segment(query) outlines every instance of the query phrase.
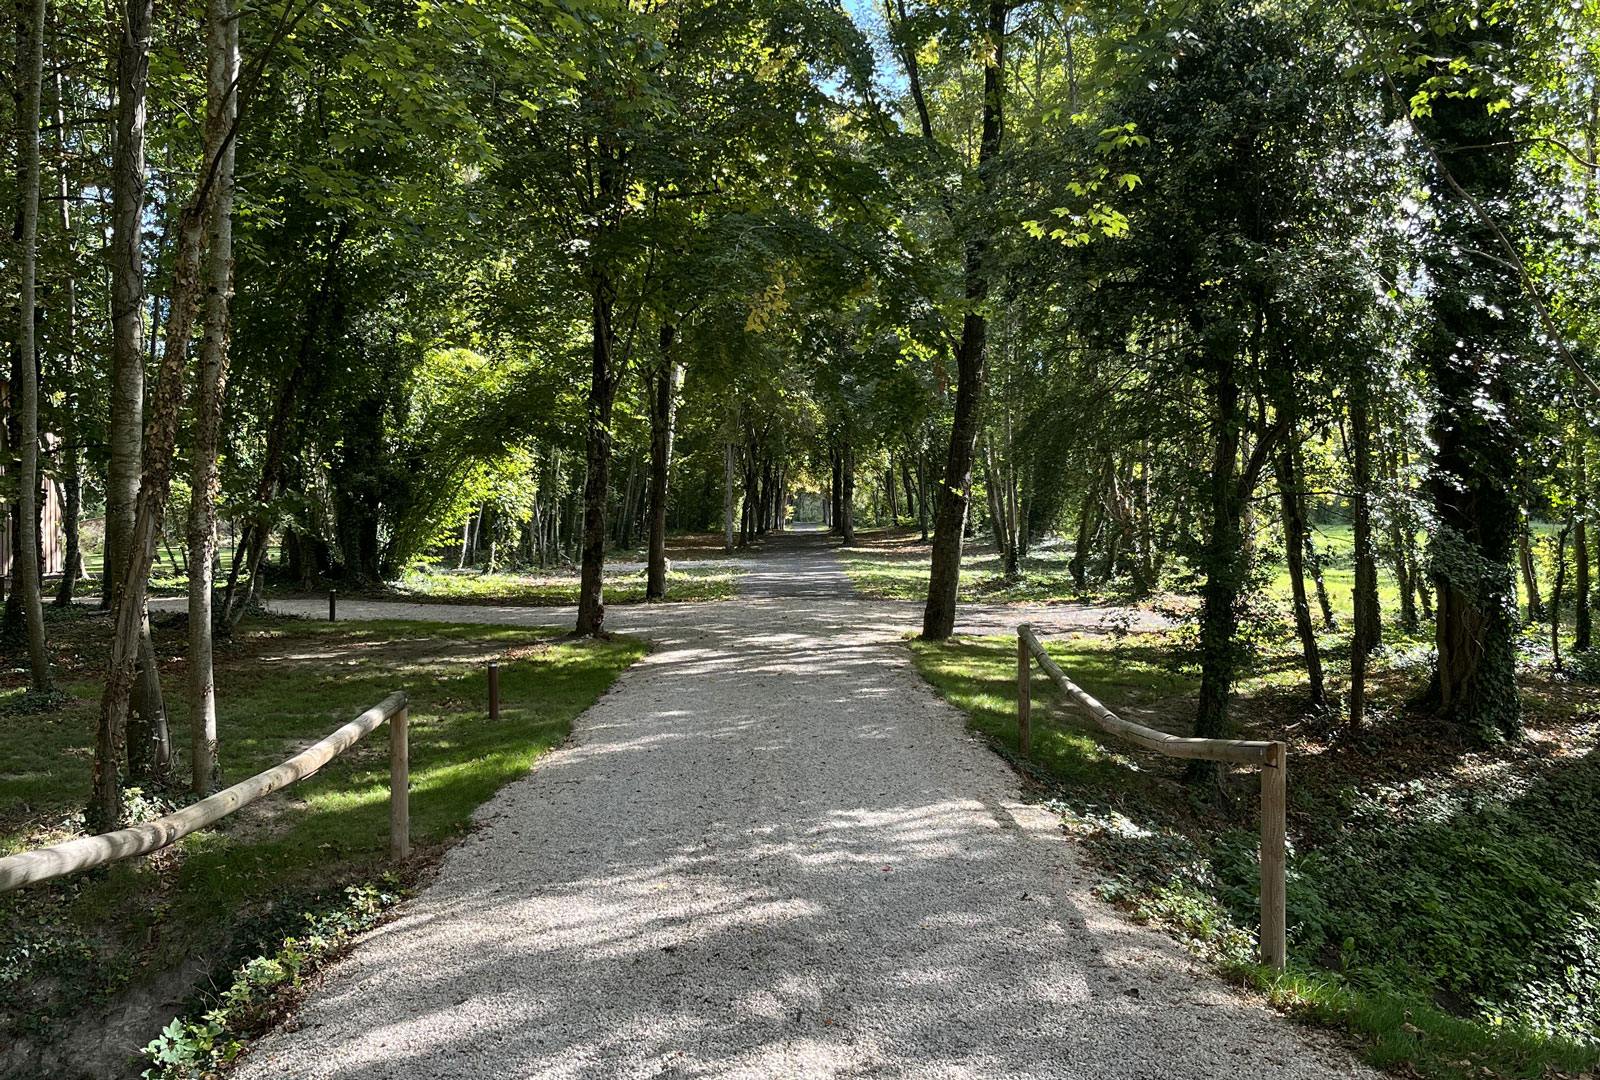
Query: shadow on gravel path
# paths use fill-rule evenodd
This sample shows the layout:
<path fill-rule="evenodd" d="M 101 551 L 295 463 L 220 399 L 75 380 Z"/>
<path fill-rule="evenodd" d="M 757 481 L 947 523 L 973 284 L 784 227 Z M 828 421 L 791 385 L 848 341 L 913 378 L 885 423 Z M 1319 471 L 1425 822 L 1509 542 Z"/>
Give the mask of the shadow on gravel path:
<path fill-rule="evenodd" d="M 773 543 L 754 561 L 736 601 L 612 610 L 610 628 L 649 637 L 657 647 L 579 720 L 573 739 L 480 810 L 482 828 L 449 853 L 434 884 L 336 966 L 287 1028 L 263 1038 L 236 1072 L 240 1078 L 705 1077 L 1129 1078 L 1336 1077 L 1369 1076 L 1329 1037 L 1292 1025 L 1213 979 L 1166 936 L 1130 924 L 1092 897 L 1089 877 L 1052 816 L 1022 802 L 1007 766 L 964 731 L 963 718 L 916 676 L 901 640 L 908 623 L 893 606 L 854 597 L 824 538 L 802 535 Z M 472 607 L 463 621 L 560 624 L 556 611 Z M 346 618 L 398 606 L 351 603 Z M 450 609 L 430 604 L 422 617 L 451 620 Z"/>

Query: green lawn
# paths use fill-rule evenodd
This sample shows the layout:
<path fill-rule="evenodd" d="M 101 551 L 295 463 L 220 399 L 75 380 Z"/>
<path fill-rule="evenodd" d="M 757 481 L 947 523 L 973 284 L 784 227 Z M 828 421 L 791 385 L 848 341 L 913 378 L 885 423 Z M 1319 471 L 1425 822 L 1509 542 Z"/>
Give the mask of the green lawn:
<path fill-rule="evenodd" d="M 171 595 L 184 593 L 188 585 L 188 576 L 185 562 L 185 544 L 175 539 L 169 539 L 168 543 L 158 544 L 156 557 L 152 565 L 149 590 L 155 595 Z M 97 547 L 86 547 L 83 552 L 84 568 L 90 579 L 78 583 L 74 593 L 79 596 L 100 596 L 103 567 L 103 551 Z M 220 571 L 217 584 L 225 583 L 233 565 L 234 550 L 224 530 L 219 547 Z M 264 556 L 267 561 L 276 562 L 279 556 L 277 544 L 269 544 Z M 46 582 L 45 588 L 47 595 L 52 595 L 60 575 Z"/>
<path fill-rule="evenodd" d="M 417 602 L 456 603 L 498 603 L 529 606 L 575 606 L 578 599 L 578 571 L 571 569 L 497 571 L 493 573 L 449 571 L 438 567 L 416 567 L 388 585 L 397 596 Z M 668 573 L 668 600 L 676 602 L 723 600 L 736 595 L 740 571 L 725 562 L 744 556 L 727 555 L 703 543 L 703 537 L 675 537 L 669 550 L 674 568 Z M 174 545 L 170 554 L 161 548 L 152 569 L 150 588 L 152 595 L 177 595 L 186 592 L 188 580 L 178 545 Z M 636 603 L 645 601 L 646 575 L 641 569 L 618 573 L 608 569 L 605 586 L 607 603 Z M 100 595 L 101 552 L 86 552 L 85 565 L 93 580 L 80 582 L 76 591 L 79 596 Z M 222 571 L 217 581 L 224 582 L 232 564 L 233 550 L 225 541 L 220 550 Z M 612 553 L 609 561 L 644 560 L 643 552 Z M 276 561 L 277 547 L 268 548 L 267 559 Z M 696 565 L 696 557 L 716 560 L 709 565 Z"/>
<path fill-rule="evenodd" d="M 392 586 L 401 597 L 420 602 L 458 603 L 471 602 L 539 606 L 575 605 L 578 601 L 579 584 L 576 572 L 518 573 L 514 572 L 466 573 L 421 569 L 410 571 Z M 736 595 L 739 572 L 719 567 L 698 567 L 690 566 L 668 572 L 668 600 L 673 602 L 723 600 Z M 643 571 L 607 575 L 605 582 L 606 603 L 636 603 L 645 601 L 646 577 Z"/>
<path fill-rule="evenodd" d="M 219 958 L 210 978 L 225 986 L 230 967 L 295 924 L 303 907 L 385 871 L 389 844 L 387 732 L 381 728 L 316 774 L 157 854 L 0 897 L 0 1034 L 43 1039 L 78 1013 L 197 954 Z M 568 643 L 543 630 L 405 622 L 343 623 L 275 620 L 245 623 L 240 641 L 218 664 L 218 713 L 225 781 L 231 783 L 278 763 L 399 688 L 409 692 L 412 842 L 423 863 L 464 833 L 473 810 L 567 735 L 573 720 L 646 650 L 636 639 Z M 54 713 L 21 716 L 9 711 L 22 689 L 0 692 L 0 854 L 43 845 L 81 834 L 81 809 L 86 797 L 105 618 L 85 613 L 52 627 L 63 684 L 74 700 Z M 145 816 L 187 800 L 176 788 L 132 793 L 130 803 Z M 180 758 L 187 756 L 182 684 L 175 671 L 166 686 Z M 500 657 L 501 720 L 487 722 L 485 660 Z M 157 645 L 162 656 L 176 656 L 183 644 L 158 618 Z"/>
<path fill-rule="evenodd" d="M 1282 669 L 1295 666 L 1292 654 L 1266 656 L 1238 689 L 1240 737 L 1285 738 L 1290 744 L 1290 971 L 1280 976 L 1252 964 L 1257 916 L 1256 810 L 1251 776 L 1236 771 L 1229 800 L 1183 783 L 1183 764 L 1141 752 L 1089 730 L 1034 667 L 1034 753 L 1023 762 L 1017 745 L 1015 638 L 998 637 L 909 644 L 920 672 L 1031 779 L 1037 797 L 1050 801 L 1105 874 L 1099 891 L 1143 920 L 1156 922 L 1291 1012 L 1356 1033 L 1370 1062 L 1406 1075 L 1449 1080 L 1488 1077 L 1579 1077 L 1600 1067 L 1600 798 L 1600 761 L 1592 718 L 1600 704 L 1597 690 L 1530 674 L 1525 680 L 1530 744 L 1468 751 L 1401 709 L 1421 675 L 1380 663 L 1374 675 L 1374 727 L 1359 739 L 1330 739 L 1302 721 Z M 1132 635 L 1120 639 L 1076 634 L 1047 643 L 1068 675 L 1128 719 L 1186 734 L 1196 685 L 1173 635 Z"/>
<path fill-rule="evenodd" d="M 1008 584 L 1004 579 L 999 558 L 989 547 L 969 542 L 962 564 L 959 597 L 962 602 L 1012 603 L 1017 602 L 1053 602 L 1079 598 L 1068 567 L 1071 552 L 1055 550 L 1037 551 L 1022 560 L 1022 579 Z M 927 545 L 917 542 L 917 534 L 909 530 L 861 530 L 857 546 L 841 550 L 847 573 L 860 594 L 880 599 L 923 600 L 927 594 L 930 554 Z"/>
<path fill-rule="evenodd" d="M 1122 598 L 1115 589 L 1105 590 L 1092 586 L 1088 598 L 1079 593 L 1068 568 L 1072 552 L 1069 544 L 1039 548 L 1021 560 L 1021 579 L 1006 583 L 998 556 L 985 540 L 968 541 L 962 567 L 959 595 L 962 602 L 1018 603 L 1023 602 L 1051 603 L 1073 600 L 1117 601 Z M 925 600 L 931 553 L 912 530 L 860 530 L 857 545 L 843 550 L 846 570 L 857 589 L 865 595 L 884 599 Z M 1312 541 L 1323 558 L 1325 588 L 1336 620 L 1348 623 L 1353 613 L 1353 535 L 1349 524 L 1314 525 Z M 1555 542 L 1558 526 L 1535 523 L 1533 547 L 1543 599 L 1549 599 L 1555 575 Z M 1399 587 L 1386 562 L 1378 561 L 1379 606 L 1387 626 L 1399 619 Z M 1292 593 L 1286 566 L 1280 561 L 1267 566 L 1269 595 L 1287 604 Z M 1308 571 L 1307 590 L 1315 611 L 1314 585 Z"/>

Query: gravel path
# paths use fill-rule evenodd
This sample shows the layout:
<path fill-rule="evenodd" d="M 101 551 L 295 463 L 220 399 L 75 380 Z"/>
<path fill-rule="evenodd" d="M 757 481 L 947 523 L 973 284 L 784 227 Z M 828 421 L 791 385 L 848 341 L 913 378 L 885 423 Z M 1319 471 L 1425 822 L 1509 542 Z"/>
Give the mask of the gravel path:
<path fill-rule="evenodd" d="M 739 601 L 610 610 L 613 628 L 646 634 L 658 647 L 579 720 L 573 739 L 480 809 L 483 827 L 447 855 L 436 882 L 333 969 L 287 1027 L 262 1039 L 237 1071 L 240 1078 L 779 1078 L 846 1077 L 993 1078 L 1347 1077 L 1369 1075 L 1328 1038 L 1290 1024 L 1207 975 L 1165 936 L 1130 924 L 1091 896 L 1091 876 L 1051 815 L 1021 803 L 1012 774 L 917 677 L 900 642 L 904 619 L 889 606 L 850 598 L 848 583 L 820 542 L 798 537 L 752 566 Z M 563 622 L 557 610 L 466 607 L 458 615 L 473 621 Z M 397 612 L 353 601 L 340 607 L 347 618 Z M 455 620 L 458 611 L 429 604 L 418 617 Z"/>

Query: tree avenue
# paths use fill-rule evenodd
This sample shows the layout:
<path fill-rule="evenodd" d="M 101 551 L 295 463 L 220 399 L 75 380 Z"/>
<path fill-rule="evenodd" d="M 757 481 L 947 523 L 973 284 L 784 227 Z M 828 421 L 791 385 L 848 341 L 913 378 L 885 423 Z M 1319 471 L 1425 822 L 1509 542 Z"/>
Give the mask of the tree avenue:
<path fill-rule="evenodd" d="M 670 598 L 667 532 L 718 528 L 738 547 L 806 505 L 850 543 L 865 520 L 915 524 L 932 545 L 922 634 L 940 640 L 954 630 L 964 548 L 991 535 L 1013 580 L 1031 549 L 1067 545 L 1076 590 L 1192 594 L 1203 678 L 1194 730 L 1222 736 L 1267 565 L 1286 558 L 1312 704 L 1362 719 L 1365 662 L 1395 615 L 1408 633 L 1433 620 L 1438 658 L 1425 706 L 1478 738 L 1516 737 L 1518 596 L 1541 618 L 1538 521 L 1570 516 L 1578 536 L 1579 623 L 1588 624 L 1587 455 L 1594 166 L 1593 26 L 1528 5 L 1173 6 L 1136 18 L 1117 7 L 886 4 L 854 11 L 792 1 L 494 3 L 382 3 L 212 11 L 212 30 L 130 1 L 111 15 L 57 2 L 18 51 L 15 275 L 24 296 L 11 398 L 16 556 L 81 452 L 68 547 L 82 551 L 81 520 L 104 517 L 101 601 L 120 613 L 96 768 L 98 814 L 116 819 L 118 770 L 165 772 L 173 759 L 142 593 L 159 545 L 185 541 L 199 668 L 211 625 L 226 636 L 272 578 L 380 585 L 428 558 L 578 567 L 578 634 L 603 632 L 607 551 L 643 542 L 650 599 Z M 1326 690 L 1307 573 L 1322 581 L 1318 523 L 1354 521 L 1357 597 L 1348 702 Z M 23 559 L 6 612 L 41 689 L 50 683 L 34 560 Z M 237 546 L 210 602 L 219 506 Z M 1377 609 L 1380 565 L 1401 585 L 1395 613 Z M 210 683 L 190 673 L 202 714 Z"/>
<path fill-rule="evenodd" d="M 214 668 L 244 619 L 274 593 L 388 593 L 415 572 L 570 578 L 577 638 L 604 638 L 623 563 L 641 562 L 642 600 L 688 599 L 668 549 L 693 533 L 729 560 L 800 521 L 827 529 L 850 560 L 910 550 L 924 642 L 951 638 L 970 599 L 1112 602 L 1156 607 L 1172 621 L 1171 662 L 1196 675 L 1183 733 L 1233 737 L 1239 688 L 1272 640 L 1289 643 L 1295 715 L 1336 737 L 1357 738 L 1392 714 L 1474 748 L 1522 739 L 1526 672 L 1600 670 L 1591 655 L 1592 462 L 1600 408 L 1599 21 L 1593 5 L 1524 0 L 1373 0 L 1125 4 L 916 0 L 504 0 L 164 4 L 18 0 L 11 167 L 0 180 L 16 226 L 2 256 L 16 339 L 7 389 L 5 637 L 42 708 L 56 696 L 47 587 L 111 623 L 86 807 L 96 830 L 128 821 L 127 785 L 211 792 L 228 772 L 230 725 Z M 152 636 L 152 596 L 180 587 L 188 597 L 182 679 Z M 1373 705 L 1399 655 L 1428 673 L 1403 704 Z M 993 557 L 994 579 L 973 580 L 974 559 Z"/>

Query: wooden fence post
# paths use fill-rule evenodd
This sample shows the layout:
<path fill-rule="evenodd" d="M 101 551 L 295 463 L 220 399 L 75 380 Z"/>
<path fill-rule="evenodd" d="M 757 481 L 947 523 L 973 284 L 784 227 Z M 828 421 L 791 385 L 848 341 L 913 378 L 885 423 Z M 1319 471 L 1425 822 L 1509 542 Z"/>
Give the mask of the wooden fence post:
<path fill-rule="evenodd" d="M 497 662 L 491 661 L 487 664 L 489 721 L 496 723 L 499 719 L 499 671 Z"/>
<path fill-rule="evenodd" d="M 1285 742 L 1273 742 L 1261 767 L 1261 826 L 1260 947 L 1262 964 L 1282 971 L 1286 964 L 1286 781 L 1287 759 Z"/>
<path fill-rule="evenodd" d="M 328 622 L 336 622 L 336 607 L 337 591 L 331 588 L 328 592 Z"/>
<path fill-rule="evenodd" d="M 1029 628 L 1025 625 L 1019 627 L 1017 647 L 1018 695 L 1017 699 L 1019 744 L 1022 754 L 1027 755 L 1031 754 L 1031 657 L 1029 647 L 1024 635 Z"/>
<path fill-rule="evenodd" d="M 401 708 L 390 718 L 390 748 L 391 858 L 400 863 L 409 857 L 409 773 L 408 750 L 408 708 Z"/>

